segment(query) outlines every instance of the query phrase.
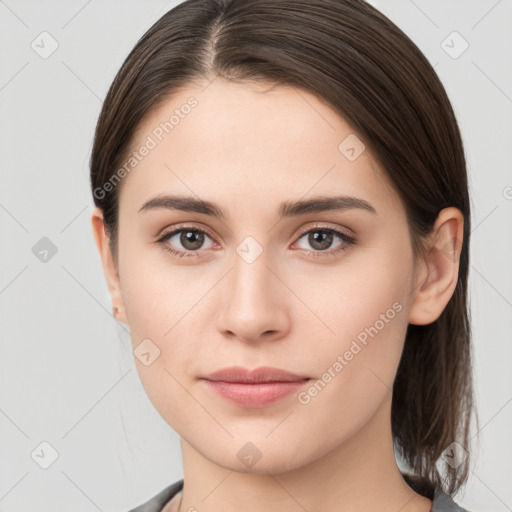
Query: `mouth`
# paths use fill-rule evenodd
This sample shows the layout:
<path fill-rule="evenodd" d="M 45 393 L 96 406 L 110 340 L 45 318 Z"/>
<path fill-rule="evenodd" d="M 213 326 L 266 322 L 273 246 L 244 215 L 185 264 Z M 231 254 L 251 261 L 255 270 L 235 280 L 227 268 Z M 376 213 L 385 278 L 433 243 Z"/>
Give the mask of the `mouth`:
<path fill-rule="evenodd" d="M 213 373 L 201 379 L 210 391 L 239 406 L 249 408 L 261 408 L 274 403 L 297 391 L 312 379 L 309 377 L 296 374 L 288 371 L 270 367 L 261 367 L 251 371 L 241 367 L 231 367 Z"/>

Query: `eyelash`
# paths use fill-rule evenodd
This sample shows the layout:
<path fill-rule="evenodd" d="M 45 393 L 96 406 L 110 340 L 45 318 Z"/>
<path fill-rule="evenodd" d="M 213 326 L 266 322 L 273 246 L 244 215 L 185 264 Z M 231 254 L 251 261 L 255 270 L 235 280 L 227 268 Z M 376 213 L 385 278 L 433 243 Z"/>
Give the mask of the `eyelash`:
<path fill-rule="evenodd" d="M 299 249 L 299 250 L 308 252 L 314 257 L 335 256 L 344 251 L 356 243 L 355 238 L 338 229 L 319 226 L 315 226 L 305 231 L 301 232 L 297 240 L 312 232 L 319 232 L 332 233 L 338 236 L 344 242 L 341 246 L 332 251 L 328 251 Z M 179 227 L 169 232 L 164 233 L 156 242 L 160 244 L 164 250 L 178 257 L 198 257 L 197 253 L 201 250 L 191 251 L 185 251 L 177 249 L 174 249 L 166 243 L 167 240 L 176 234 L 185 231 L 191 231 L 197 233 L 202 233 L 208 235 L 211 239 L 215 239 L 208 231 L 190 226 L 179 226 Z"/>

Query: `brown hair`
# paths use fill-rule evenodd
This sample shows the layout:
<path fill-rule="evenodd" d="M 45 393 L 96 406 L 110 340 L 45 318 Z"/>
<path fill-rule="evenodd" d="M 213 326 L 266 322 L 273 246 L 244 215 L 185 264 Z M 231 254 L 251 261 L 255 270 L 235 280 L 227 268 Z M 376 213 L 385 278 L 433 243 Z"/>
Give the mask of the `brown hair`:
<path fill-rule="evenodd" d="M 439 318 L 429 325 L 409 325 L 403 353 L 394 383 L 392 409 L 392 430 L 395 447 L 405 463 L 416 475 L 452 494 L 467 482 L 470 457 L 454 469 L 440 455 L 454 440 L 469 452 L 469 432 L 473 401 L 470 324 L 467 303 L 467 285 L 469 258 L 470 206 L 464 150 L 457 122 L 445 90 L 431 65 L 414 43 L 390 19 L 362 0 L 187 0 L 166 13 L 141 38 L 127 57 L 109 89 L 98 120 L 90 162 L 91 187 L 96 205 L 102 209 L 114 256 L 117 262 L 118 203 L 121 184 L 106 193 L 103 187 L 126 158 L 142 120 L 165 99 L 193 81 L 220 77 L 240 83 L 254 81 L 295 86 L 309 91 L 324 99 L 351 124 L 358 136 L 381 163 L 406 208 L 414 256 L 424 255 L 426 239 L 440 210 L 449 206 L 457 207 L 465 217 L 458 281 L 453 295 Z M 443 465 L 444 478 L 435 465 Z"/>

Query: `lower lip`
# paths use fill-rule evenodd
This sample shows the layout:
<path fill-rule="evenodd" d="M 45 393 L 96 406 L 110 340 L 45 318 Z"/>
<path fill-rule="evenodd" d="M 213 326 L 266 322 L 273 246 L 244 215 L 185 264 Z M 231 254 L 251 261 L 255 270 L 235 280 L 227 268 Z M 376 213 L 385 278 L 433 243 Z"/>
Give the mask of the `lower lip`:
<path fill-rule="evenodd" d="M 297 391 L 307 383 L 310 379 L 300 381 L 286 382 L 270 382 L 255 384 L 234 383 L 221 381 L 212 381 L 204 379 L 208 387 L 221 396 L 235 403 L 240 406 L 250 408 L 259 408 L 264 407 L 278 401 L 288 395 Z"/>

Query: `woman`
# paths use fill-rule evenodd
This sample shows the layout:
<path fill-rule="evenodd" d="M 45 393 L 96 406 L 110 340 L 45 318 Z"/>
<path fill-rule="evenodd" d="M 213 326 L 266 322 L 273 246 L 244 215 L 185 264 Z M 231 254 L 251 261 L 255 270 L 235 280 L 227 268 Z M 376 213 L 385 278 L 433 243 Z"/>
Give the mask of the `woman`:
<path fill-rule="evenodd" d="M 147 395 L 165 421 L 180 435 L 184 479 L 173 483 L 134 511 L 323 510 L 439 511 L 462 510 L 450 497 L 466 483 L 469 470 L 469 427 L 472 410 L 471 343 L 466 297 L 469 256 L 470 208 L 464 152 L 458 125 L 445 91 L 434 70 L 413 42 L 386 17 L 362 0 L 187 0 L 168 12 L 150 28 L 127 57 L 108 93 L 98 122 L 91 159 L 91 187 L 95 202 L 92 225 L 117 319 L 129 325 L 137 369 Z"/>

